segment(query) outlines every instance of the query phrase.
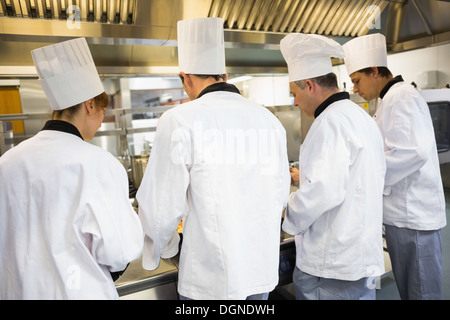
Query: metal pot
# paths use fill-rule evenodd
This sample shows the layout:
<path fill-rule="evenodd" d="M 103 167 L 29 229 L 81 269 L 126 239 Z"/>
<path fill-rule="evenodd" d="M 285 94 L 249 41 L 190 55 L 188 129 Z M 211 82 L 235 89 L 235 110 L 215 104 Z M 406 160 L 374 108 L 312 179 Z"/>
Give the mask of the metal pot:
<path fill-rule="evenodd" d="M 136 155 L 131 157 L 132 172 L 133 178 L 133 184 L 136 189 L 138 189 L 142 180 L 148 161 L 149 157 L 149 155 Z"/>
<path fill-rule="evenodd" d="M 0 121 L 0 156 L 10 149 L 14 146 L 13 131 L 13 129 L 12 122 L 6 122 Z"/>

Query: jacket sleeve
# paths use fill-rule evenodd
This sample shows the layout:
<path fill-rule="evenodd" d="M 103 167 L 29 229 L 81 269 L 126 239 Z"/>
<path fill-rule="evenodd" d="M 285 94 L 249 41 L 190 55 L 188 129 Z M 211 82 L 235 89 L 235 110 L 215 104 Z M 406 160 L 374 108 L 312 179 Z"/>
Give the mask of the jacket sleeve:
<path fill-rule="evenodd" d="M 314 131 L 310 130 L 308 139 L 305 143 L 301 150 L 300 159 L 300 186 L 298 190 L 290 196 L 283 226 L 283 230 L 288 233 L 294 235 L 305 233 L 308 229 L 321 215 L 343 203 L 346 194 L 347 184 L 349 178 L 350 152 L 348 141 L 342 132 L 342 129 L 331 121 L 324 119 L 314 127 Z"/>
<path fill-rule="evenodd" d="M 111 273 L 122 272 L 130 262 L 140 257 L 142 253 L 143 243 L 143 236 L 142 227 L 137 215 L 129 201 L 128 178 L 125 169 L 116 159 L 109 155 L 108 157 L 94 160 L 99 164 L 89 177 L 84 192 L 82 193 L 83 213 L 80 217 L 81 231 L 85 238 L 90 238 L 89 250 L 96 261 L 99 265 L 106 266 Z"/>
<path fill-rule="evenodd" d="M 189 133 L 182 129 L 175 117 L 168 110 L 159 120 L 150 158 L 146 170 L 136 197 L 139 204 L 139 215 L 145 234 L 143 261 L 143 267 L 149 271 L 157 268 L 161 258 L 170 258 L 178 253 L 179 236 L 176 231 L 181 220 L 185 213 L 187 190 L 189 184 L 190 152 L 190 142 Z"/>
<path fill-rule="evenodd" d="M 435 142 L 434 134 L 428 109 L 421 106 L 419 100 L 410 95 L 403 94 L 393 103 L 392 99 L 383 102 L 383 109 L 385 109 L 385 119 L 383 119 L 382 129 L 385 146 L 386 168 L 387 168 L 385 186 L 391 186 L 396 184 L 421 168 L 426 162 Z"/>

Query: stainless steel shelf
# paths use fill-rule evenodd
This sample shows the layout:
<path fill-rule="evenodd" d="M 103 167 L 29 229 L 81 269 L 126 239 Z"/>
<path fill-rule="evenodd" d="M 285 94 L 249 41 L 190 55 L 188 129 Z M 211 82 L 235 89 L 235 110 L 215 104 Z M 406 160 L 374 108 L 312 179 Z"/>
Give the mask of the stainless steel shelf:
<path fill-rule="evenodd" d="M 156 106 L 154 107 L 137 108 L 123 109 L 115 109 L 107 110 L 104 116 L 121 116 L 134 114 L 153 113 L 163 113 L 168 110 L 175 106 Z M 125 128 L 121 127 L 111 130 L 107 130 L 97 131 L 95 137 L 102 136 L 121 136 L 131 134 L 139 133 L 152 132 L 156 131 L 156 127 L 151 127 L 137 128 L 127 127 Z M 51 113 L 28 113 L 24 114 L 0 114 L 0 121 L 28 120 L 45 119 L 51 120 L 52 115 Z"/>

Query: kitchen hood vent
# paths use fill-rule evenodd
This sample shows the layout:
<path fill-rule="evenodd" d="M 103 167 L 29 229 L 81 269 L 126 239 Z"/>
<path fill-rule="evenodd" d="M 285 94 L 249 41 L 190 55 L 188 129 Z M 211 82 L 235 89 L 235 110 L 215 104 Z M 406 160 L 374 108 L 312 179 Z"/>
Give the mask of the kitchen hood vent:
<path fill-rule="evenodd" d="M 36 19 L 59 20 L 66 20 L 72 17 L 72 19 L 79 19 L 84 22 L 91 22 L 117 24 L 134 24 L 136 13 L 136 0 L 0 0 L 0 16 L 14 17 Z"/>
<path fill-rule="evenodd" d="M 168 73 L 174 75 L 178 71 L 177 38 L 177 24 L 179 20 L 204 17 L 219 17 L 224 19 L 226 55 L 228 71 L 235 74 L 264 73 L 286 73 L 287 68 L 279 47 L 280 40 L 287 34 L 295 32 L 325 35 L 342 44 L 355 37 L 371 33 L 381 33 L 385 35 L 389 54 L 450 43 L 450 20 L 447 14 L 450 10 L 450 0 L 151 0 L 0 0 L 0 78 L 36 77 L 30 51 L 46 45 L 78 37 L 85 37 L 90 47 L 95 63 L 102 75 L 130 74 L 135 75 Z M 74 15 L 70 10 L 74 6 L 78 10 L 79 24 L 69 24 Z"/>
<path fill-rule="evenodd" d="M 390 1 L 339 0 L 335 1 L 323 0 L 305 0 L 301 1 L 291 0 L 212 0 L 209 17 L 220 17 L 224 19 L 226 29 L 234 30 L 285 33 L 299 32 L 319 34 L 329 36 L 339 36 L 352 37 L 364 35 L 373 27 L 377 19 L 388 5 Z"/>

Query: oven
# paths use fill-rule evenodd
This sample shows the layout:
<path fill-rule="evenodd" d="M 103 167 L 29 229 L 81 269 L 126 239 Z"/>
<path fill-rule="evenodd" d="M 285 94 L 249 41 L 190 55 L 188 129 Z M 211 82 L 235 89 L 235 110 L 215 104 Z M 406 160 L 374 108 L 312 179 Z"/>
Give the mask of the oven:
<path fill-rule="evenodd" d="M 420 92 L 426 101 L 429 107 L 433 123 L 440 164 L 446 163 L 450 163 L 450 89 L 434 89 L 430 90 L 421 90 Z"/>

